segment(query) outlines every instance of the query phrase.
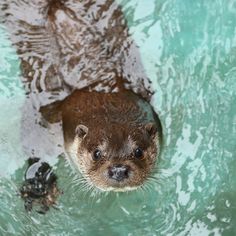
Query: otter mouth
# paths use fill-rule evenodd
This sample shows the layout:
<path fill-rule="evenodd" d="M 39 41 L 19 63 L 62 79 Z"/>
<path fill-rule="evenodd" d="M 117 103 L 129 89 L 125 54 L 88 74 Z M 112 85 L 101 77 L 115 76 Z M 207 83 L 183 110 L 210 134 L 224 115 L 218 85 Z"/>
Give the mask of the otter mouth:
<path fill-rule="evenodd" d="M 111 191 L 116 192 L 123 192 L 132 191 L 137 189 L 141 186 L 140 185 L 134 186 L 135 185 L 131 185 L 126 181 L 118 181 L 120 182 L 113 180 L 115 181 L 110 181 L 106 182 L 106 185 L 99 185 L 95 183 L 94 182 L 94 186 L 102 191 L 106 191 L 111 192 Z"/>
<path fill-rule="evenodd" d="M 103 191 L 108 191 L 112 192 L 110 191 L 117 192 L 125 192 L 137 190 L 139 186 L 132 186 L 131 188 L 131 186 L 115 187 L 109 186 L 111 187 L 103 188 L 99 188 Z"/>
<path fill-rule="evenodd" d="M 109 192 L 113 191 L 114 192 L 124 192 L 136 190 L 143 184 L 134 185 L 134 183 L 132 183 L 132 174 L 128 174 L 130 175 L 126 178 L 117 177 L 117 176 L 113 178 L 108 174 L 104 174 L 104 178 L 102 182 L 100 183 L 90 180 L 96 188 L 100 189 L 100 190 L 105 192 L 105 191 Z"/>
<path fill-rule="evenodd" d="M 134 190 L 138 188 L 138 186 L 132 186 L 128 183 L 126 182 L 128 181 L 120 181 L 112 180 L 114 181 L 109 181 L 107 187 L 103 188 L 106 190 L 104 191 L 108 191 L 123 192 L 130 191 Z"/>
<path fill-rule="evenodd" d="M 99 186 L 96 186 L 104 191 L 124 192 L 129 191 L 131 191 L 136 189 L 140 186 L 133 185 L 135 184 L 132 181 L 133 177 L 133 172 L 130 166 L 126 165 L 119 164 L 115 164 L 115 165 L 110 166 L 107 171 L 103 174 L 103 177 L 105 181 L 105 186 L 100 188 Z"/>

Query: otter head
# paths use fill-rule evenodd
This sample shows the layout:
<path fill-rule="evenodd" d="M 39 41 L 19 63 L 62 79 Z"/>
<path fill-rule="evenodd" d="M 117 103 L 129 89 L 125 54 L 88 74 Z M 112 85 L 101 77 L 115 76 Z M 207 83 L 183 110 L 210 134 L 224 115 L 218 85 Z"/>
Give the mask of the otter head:
<path fill-rule="evenodd" d="M 135 189 L 142 185 L 152 172 L 155 162 L 159 152 L 159 141 L 157 129 L 155 123 L 150 123 L 142 125 L 125 126 L 115 125 L 103 126 L 104 129 L 98 128 L 102 126 L 93 127 L 90 129 L 85 125 L 79 124 L 76 128 L 74 141 L 68 151 L 75 165 L 86 179 L 87 183 L 100 189 L 106 191 L 126 191 Z"/>

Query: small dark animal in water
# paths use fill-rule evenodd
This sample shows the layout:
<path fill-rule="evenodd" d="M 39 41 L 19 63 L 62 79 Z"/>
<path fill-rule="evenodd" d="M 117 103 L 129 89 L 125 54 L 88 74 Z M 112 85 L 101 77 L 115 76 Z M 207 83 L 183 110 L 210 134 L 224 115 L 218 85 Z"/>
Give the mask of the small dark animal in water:
<path fill-rule="evenodd" d="M 25 174 L 25 180 L 20 190 L 21 196 L 25 202 L 25 208 L 27 211 L 31 211 L 34 204 L 40 205 L 39 213 L 44 213 L 48 210 L 51 205 L 55 204 L 56 198 L 61 192 L 58 190 L 56 181 L 57 179 L 56 175 L 53 173 L 52 168 L 49 164 L 45 162 L 41 162 L 39 158 L 30 158 L 28 161 L 29 166 Z"/>

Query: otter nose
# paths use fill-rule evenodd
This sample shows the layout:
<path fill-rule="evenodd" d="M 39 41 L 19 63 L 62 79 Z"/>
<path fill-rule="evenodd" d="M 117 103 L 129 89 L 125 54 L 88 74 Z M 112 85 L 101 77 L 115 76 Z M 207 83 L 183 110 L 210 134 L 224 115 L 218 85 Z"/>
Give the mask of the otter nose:
<path fill-rule="evenodd" d="M 115 180 L 120 181 L 124 180 L 124 179 L 129 177 L 129 167 L 124 165 L 118 164 L 113 166 L 108 169 L 108 174 L 110 178 Z"/>

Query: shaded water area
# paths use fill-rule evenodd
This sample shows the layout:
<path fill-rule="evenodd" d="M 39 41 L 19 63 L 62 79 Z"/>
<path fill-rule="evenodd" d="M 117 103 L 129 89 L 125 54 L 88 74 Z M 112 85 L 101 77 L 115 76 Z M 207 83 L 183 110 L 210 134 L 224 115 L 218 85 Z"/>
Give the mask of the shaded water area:
<path fill-rule="evenodd" d="M 129 31 L 138 47 L 146 75 L 152 82 L 155 92 L 152 102 L 161 119 L 164 135 L 164 148 L 158 164 L 158 183 L 154 183 L 144 191 L 103 194 L 96 196 L 84 193 L 76 181 L 77 177 L 62 155 L 58 159 L 56 154 L 62 153 L 60 147 L 52 151 L 49 147 L 61 141 L 55 141 L 57 134 L 57 126 L 49 127 L 51 134 L 45 145 L 43 138 L 47 131 L 41 126 L 33 127 L 36 120 L 34 110 L 28 115 L 26 94 L 21 81 L 20 63 L 15 49 L 11 45 L 8 29 L 4 25 L 0 26 L 0 159 L 0 235 L 230 235 L 236 235 L 236 115 L 236 1 L 209 1 L 167 0 L 157 1 L 119 0 L 129 26 Z M 65 193 L 58 198 L 57 209 L 52 209 L 45 215 L 41 215 L 34 211 L 29 214 L 25 212 L 22 200 L 16 192 L 23 179 L 26 161 L 31 151 L 26 150 L 25 143 L 35 145 L 35 150 L 45 147 L 44 153 L 36 153 L 47 159 L 51 157 L 50 161 L 54 166 L 59 186 Z M 30 98 L 36 100 L 35 105 L 40 100 L 40 91 L 35 84 L 35 93 Z M 22 143 L 22 124 L 28 139 Z M 63 90 L 51 97 L 62 96 L 69 91 Z M 38 130 L 39 135 L 34 137 L 30 129 Z M 33 121 L 24 127 L 24 120 L 28 121 Z M 61 74 L 68 72 L 64 67 Z M 74 83 L 72 78 L 68 83 Z M 26 113 L 30 118 L 24 118 Z M 73 70 L 69 79 L 73 77 Z"/>

